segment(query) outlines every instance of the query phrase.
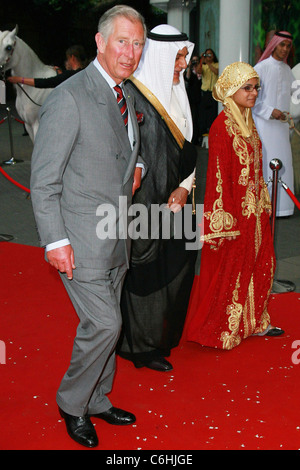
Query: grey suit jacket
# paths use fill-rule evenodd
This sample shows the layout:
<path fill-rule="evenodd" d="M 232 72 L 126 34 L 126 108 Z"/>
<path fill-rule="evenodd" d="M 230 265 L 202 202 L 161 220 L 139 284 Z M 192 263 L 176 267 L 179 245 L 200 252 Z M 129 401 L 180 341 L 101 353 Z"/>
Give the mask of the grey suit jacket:
<path fill-rule="evenodd" d="M 131 203 L 133 178 L 139 147 L 139 131 L 132 99 L 125 91 L 128 108 L 132 118 L 135 144 L 132 151 L 122 117 L 113 92 L 92 62 L 88 67 L 53 90 L 41 109 L 39 129 L 36 137 L 32 159 L 31 189 L 32 203 L 42 246 L 68 237 L 74 250 L 76 266 L 111 268 L 129 262 L 130 239 L 124 233 L 126 229 L 126 211 Z M 108 229 L 114 229 L 106 239 L 100 239 L 97 233 L 97 226 L 101 220 L 100 212 L 109 223 Z M 123 220 L 120 216 L 119 199 L 120 195 L 127 198 Z M 108 212 L 112 215 L 115 210 L 116 220 L 108 219 Z M 106 214 L 104 204 L 108 204 Z"/>

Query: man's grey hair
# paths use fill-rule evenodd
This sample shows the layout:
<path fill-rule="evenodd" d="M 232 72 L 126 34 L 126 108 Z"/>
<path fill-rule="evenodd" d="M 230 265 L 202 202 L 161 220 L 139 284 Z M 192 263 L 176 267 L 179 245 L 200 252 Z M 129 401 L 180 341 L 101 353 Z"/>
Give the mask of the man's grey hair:
<path fill-rule="evenodd" d="M 140 22 L 144 30 L 144 41 L 146 40 L 147 30 L 143 16 L 137 11 L 130 6 L 122 5 L 117 5 L 104 13 L 101 17 L 98 24 L 98 31 L 103 37 L 106 43 L 108 38 L 113 31 L 114 21 L 117 17 L 124 17 L 133 22 Z"/>

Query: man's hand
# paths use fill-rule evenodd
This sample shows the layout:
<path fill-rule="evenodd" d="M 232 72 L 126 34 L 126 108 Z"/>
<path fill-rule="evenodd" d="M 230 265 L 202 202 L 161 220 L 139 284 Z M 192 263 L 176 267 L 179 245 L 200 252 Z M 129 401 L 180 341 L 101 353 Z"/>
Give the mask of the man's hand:
<path fill-rule="evenodd" d="M 274 108 L 271 115 L 274 119 L 278 120 L 282 120 L 280 119 L 284 120 L 286 116 L 285 115 L 283 112 L 278 109 Z"/>
<path fill-rule="evenodd" d="M 182 187 L 178 187 L 177 189 L 172 192 L 168 200 L 168 205 L 169 209 L 175 213 L 180 211 L 182 207 L 186 204 L 188 195 L 188 190 Z"/>
<path fill-rule="evenodd" d="M 132 191 L 132 195 L 134 195 L 135 191 L 141 186 L 142 172 L 142 168 L 140 167 L 136 167 L 135 169 L 133 182 Z"/>
<path fill-rule="evenodd" d="M 73 269 L 76 269 L 74 258 L 74 253 L 71 245 L 67 245 L 62 247 L 51 250 L 47 252 L 47 258 L 50 264 L 62 273 L 66 273 L 69 280 L 73 279 Z"/>

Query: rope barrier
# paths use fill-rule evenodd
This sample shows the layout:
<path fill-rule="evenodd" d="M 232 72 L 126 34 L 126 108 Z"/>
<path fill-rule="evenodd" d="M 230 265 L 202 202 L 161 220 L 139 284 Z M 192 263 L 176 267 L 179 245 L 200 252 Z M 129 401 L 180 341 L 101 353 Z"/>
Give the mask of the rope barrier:
<path fill-rule="evenodd" d="M 30 190 L 21 184 L 17 182 L 12 178 L 0 167 L 0 171 L 3 175 L 6 178 L 15 185 L 21 189 L 29 193 L 30 193 Z"/>
<path fill-rule="evenodd" d="M 13 116 L 13 119 L 18 122 L 22 124 L 26 124 L 25 123 L 24 121 Z"/>
<path fill-rule="evenodd" d="M 282 182 L 281 183 L 286 190 L 287 186 L 278 178 L 278 172 L 282 167 L 282 163 L 280 159 L 275 158 L 271 160 L 269 165 L 273 173 L 272 188 L 272 208 L 271 221 L 270 219 L 271 225 L 271 230 L 273 242 L 274 243 L 275 220 L 276 218 L 277 196 L 277 190 L 278 182 Z M 272 293 L 284 293 L 291 292 L 295 291 L 296 287 L 294 283 L 288 280 L 280 280 L 273 278 Z M 290 195 L 292 195 L 292 193 L 289 189 Z M 294 195 L 292 196 L 296 199 Z"/>
<path fill-rule="evenodd" d="M 285 183 L 280 180 L 281 183 L 283 187 L 292 200 L 299 210 L 300 210 L 300 203 L 292 192 L 286 184 L 287 183 Z"/>
<path fill-rule="evenodd" d="M 24 124 L 24 121 L 21 120 L 13 116 L 12 116 L 14 120 L 22 124 Z M 2 122 L 5 122 L 7 118 L 7 116 L 5 117 L 0 121 L 0 125 L 4 123 Z"/>

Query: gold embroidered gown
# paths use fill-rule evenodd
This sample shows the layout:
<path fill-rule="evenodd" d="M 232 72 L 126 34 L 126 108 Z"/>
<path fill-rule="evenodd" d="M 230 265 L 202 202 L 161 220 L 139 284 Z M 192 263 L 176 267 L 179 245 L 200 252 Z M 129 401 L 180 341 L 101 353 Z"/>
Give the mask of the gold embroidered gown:
<path fill-rule="evenodd" d="M 204 231 L 202 236 L 204 243 L 202 251 L 200 275 L 195 277 L 189 305 L 185 330 L 185 339 L 205 345 L 229 350 L 238 345 L 241 341 L 254 333 L 262 332 L 271 323 L 267 309 L 275 268 L 274 248 L 271 236 L 269 213 L 271 206 L 268 192 L 262 173 L 262 156 L 261 143 L 255 128 L 249 138 L 243 137 L 229 109 L 225 108 L 213 123 L 209 136 L 209 157 L 204 208 Z M 236 239 L 228 240 L 233 235 Z"/>

